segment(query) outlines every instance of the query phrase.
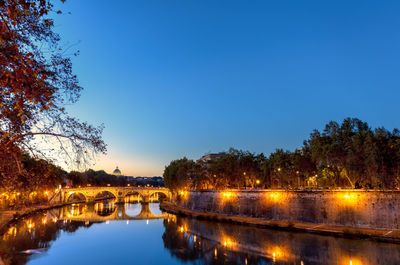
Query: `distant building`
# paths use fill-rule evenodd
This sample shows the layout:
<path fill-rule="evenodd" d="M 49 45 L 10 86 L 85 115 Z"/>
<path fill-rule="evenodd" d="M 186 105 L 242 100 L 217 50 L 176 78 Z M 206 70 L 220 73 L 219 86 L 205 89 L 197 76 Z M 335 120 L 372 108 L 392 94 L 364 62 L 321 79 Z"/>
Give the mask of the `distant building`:
<path fill-rule="evenodd" d="M 139 176 L 135 178 L 137 185 L 147 186 L 146 185 L 157 187 L 163 187 L 164 185 L 164 180 L 162 177 L 158 176 L 150 177 L 145 177 Z"/>
<path fill-rule="evenodd" d="M 210 162 L 208 161 L 213 160 L 223 156 L 227 153 L 225 152 L 221 152 L 219 153 L 213 153 L 207 154 L 201 157 L 197 162 Z"/>
<path fill-rule="evenodd" d="M 120 170 L 118 169 L 118 165 L 114 171 L 113 170 L 113 175 L 117 176 L 121 176 L 122 174 Z"/>

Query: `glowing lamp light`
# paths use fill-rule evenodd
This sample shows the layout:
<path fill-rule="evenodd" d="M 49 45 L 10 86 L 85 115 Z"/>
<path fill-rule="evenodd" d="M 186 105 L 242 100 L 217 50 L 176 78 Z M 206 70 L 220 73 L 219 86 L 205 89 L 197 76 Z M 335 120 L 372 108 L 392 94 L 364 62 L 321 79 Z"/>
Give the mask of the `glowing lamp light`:
<path fill-rule="evenodd" d="M 280 194 L 276 192 L 268 192 L 266 195 L 267 201 L 274 202 L 274 203 L 279 201 L 280 198 Z"/>
<path fill-rule="evenodd" d="M 256 184 L 260 184 L 260 180 L 256 180 Z"/>
<path fill-rule="evenodd" d="M 231 199 L 229 198 L 233 197 L 234 193 L 232 192 L 223 192 L 222 194 L 222 198 L 226 200 Z"/>
<path fill-rule="evenodd" d="M 277 194 L 279 193 L 270 193 L 269 197 L 272 199 L 277 199 L 279 195 Z"/>
<path fill-rule="evenodd" d="M 347 193 L 343 196 L 345 200 L 345 201 L 350 202 L 355 202 L 356 200 L 356 196 L 355 194 Z"/>
<path fill-rule="evenodd" d="M 358 265 L 365 264 L 360 258 L 356 257 L 344 257 L 341 264 Z"/>

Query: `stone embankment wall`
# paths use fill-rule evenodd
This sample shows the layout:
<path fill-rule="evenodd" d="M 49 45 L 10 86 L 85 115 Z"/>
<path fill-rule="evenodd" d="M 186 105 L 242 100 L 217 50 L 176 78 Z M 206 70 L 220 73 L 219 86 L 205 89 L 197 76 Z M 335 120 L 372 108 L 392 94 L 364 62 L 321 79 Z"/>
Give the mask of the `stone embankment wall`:
<path fill-rule="evenodd" d="M 175 201 L 178 205 L 188 209 L 201 211 L 262 218 L 272 220 L 289 220 L 287 221 L 350 226 L 364 228 L 373 228 L 400 229 L 400 192 L 394 191 L 381 191 L 383 192 L 369 191 L 339 190 L 331 191 L 288 191 L 273 190 L 269 191 L 236 191 L 214 192 L 210 191 L 202 192 L 186 192 L 182 195 L 177 196 Z"/>

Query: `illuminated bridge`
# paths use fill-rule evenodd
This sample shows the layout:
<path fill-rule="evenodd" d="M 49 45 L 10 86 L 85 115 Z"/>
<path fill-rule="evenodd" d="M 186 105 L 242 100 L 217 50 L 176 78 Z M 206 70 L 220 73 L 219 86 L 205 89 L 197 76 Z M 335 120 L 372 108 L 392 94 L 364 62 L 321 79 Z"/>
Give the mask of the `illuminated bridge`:
<path fill-rule="evenodd" d="M 61 189 L 56 196 L 55 196 L 50 200 L 58 201 L 63 203 L 70 202 L 71 195 L 76 195 L 80 196 L 84 198 L 85 202 L 94 202 L 96 199 L 101 198 L 104 193 L 110 194 L 115 197 L 117 202 L 120 203 L 124 202 L 125 198 L 132 195 L 137 197 L 140 201 L 145 203 L 150 201 L 151 198 L 155 198 L 157 200 L 162 197 L 169 199 L 171 198 L 171 194 L 169 190 L 165 188 L 141 187 L 83 187 L 81 188 L 71 188 Z"/>
<path fill-rule="evenodd" d="M 52 219 L 55 217 L 59 220 L 77 221 L 90 222 L 102 222 L 112 220 L 145 220 L 166 218 L 168 215 L 165 213 L 159 215 L 152 213 L 149 207 L 149 203 L 142 203 L 140 212 L 137 214 L 129 214 L 129 206 L 126 204 L 122 204 L 106 203 L 100 202 L 95 204 L 74 204 L 67 207 L 63 207 L 56 212 L 54 211 L 51 216 L 47 217 Z"/>

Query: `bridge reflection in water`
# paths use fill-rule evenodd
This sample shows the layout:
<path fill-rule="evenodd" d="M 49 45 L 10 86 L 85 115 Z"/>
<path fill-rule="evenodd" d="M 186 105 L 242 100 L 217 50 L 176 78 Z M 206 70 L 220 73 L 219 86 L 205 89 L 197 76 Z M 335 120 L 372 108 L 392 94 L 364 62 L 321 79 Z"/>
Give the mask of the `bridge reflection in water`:
<path fill-rule="evenodd" d="M 134 203 L 136 204 L 128 203 L 122 204 L 114 202 L 116 200 L 109 200 L 107 201 L 103 201 L 92 204 L 73 204 L 66 207 L 61 208 L 58 212 L 50 211 L 47 213 L 51 215 L 49 219 L 57 218 L 59 220 L 77 221 L 90 222 L 103 222 L 113 220 L 142 220 L 159 219 L 166 218 L 167 214 L 164 213 L 160 214 L 154 214 L 150 209 L 150 203 Z M 141 205 L 140 212 L 132 216 L 129 210 L 133 208 L 134 205 L 137 206 Z M 137 209 L 139 207 L 134 207 Z"/>

